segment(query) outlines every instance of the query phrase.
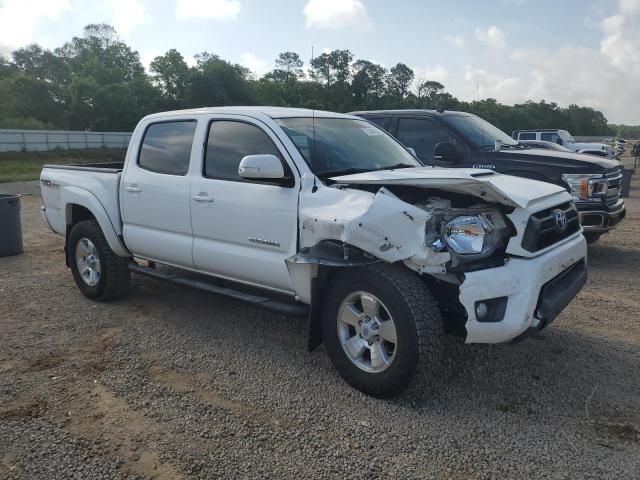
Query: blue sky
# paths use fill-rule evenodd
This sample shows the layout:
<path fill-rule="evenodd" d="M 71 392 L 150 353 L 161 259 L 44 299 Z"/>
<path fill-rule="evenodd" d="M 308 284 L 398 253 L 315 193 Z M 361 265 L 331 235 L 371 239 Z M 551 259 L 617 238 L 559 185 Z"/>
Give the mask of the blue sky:
<path fill-rule="evenodd" d="M 493 97 L 505 103 L 544 99 L 564 105 L 575 103 L 601 109 L 611 122 L 640 124 L 640 0 L 496 0 L 492 2 L 465 0 L 276 0 L 103 0 L 0 0 L 0 54 L 7 54 L 14 48 L 33 42 L 52 48 L 79 34 L 86 23 L 106 22 L 115 26 L 122 37 L 140 53 L 144 63 L 171 48 L 178 48 L 190 62 L 194 54 L 205 50 L 247 66 L 260 75 L 272 68 L 274 59 L 280 51 L 294 50 L 308 61 L 313 45 L 316 53 L 335 48 L 349 48 L 356 57 L 378 62 L 388 67 L 400 61 L 412 66 L 418 79 L 439 80 L 452 94 L 464 99 Z"/>

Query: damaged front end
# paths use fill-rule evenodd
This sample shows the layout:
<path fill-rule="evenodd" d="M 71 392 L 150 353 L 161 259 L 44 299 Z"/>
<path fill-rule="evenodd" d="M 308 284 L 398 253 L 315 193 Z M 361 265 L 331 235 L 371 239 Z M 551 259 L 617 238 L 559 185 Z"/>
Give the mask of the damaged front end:
<path fill-rule="evenodd" d="M 311 263 L 338 266 L 344 266 L 382 261 L 393 263 L 403 261 L 406 266 L 421 274 L 446 275 L 448 270 L 491 257 L 498 251 L 503 251 L 512 232 L 508 221 L 501 212 L 499 205 L 473 203 L 464 207 L 453 206 L 452 200 L 442 196 L 424 199 L 412 204 L 400 198 L 383 185 L 374 193 L 365 189 L 336 185 L 331 187 L 317 187 L 314 193 L 303 191 L 300 208 L 300 253 L 288 261 L 295 263 Z"/>

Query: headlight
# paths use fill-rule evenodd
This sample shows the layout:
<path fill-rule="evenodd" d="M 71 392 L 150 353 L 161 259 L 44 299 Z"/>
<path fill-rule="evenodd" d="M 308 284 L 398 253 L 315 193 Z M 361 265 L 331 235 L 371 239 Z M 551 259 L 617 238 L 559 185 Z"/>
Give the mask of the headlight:
<path fill-rule="evenodd" d="M 563 181 L 569 186 L 570 192 L 574 200 L 598 200 L 602 197 L 606 196 L 608 185 L 607 180 L 600 175 L 586 174 L 563 174 L 562 177 Z"/>
<path fill-rule="evenodd" d="M 506 223 L 500 214 L 496 212 L 494 213 L 486 213 L 475 215 L 468 215 L 456 217 L 445 224 L 442 233 L 445 241 L 450 248 L 456 253 L 465 255 L 489 256 L 502 244 L 505 237 L 506 230 Z"/>

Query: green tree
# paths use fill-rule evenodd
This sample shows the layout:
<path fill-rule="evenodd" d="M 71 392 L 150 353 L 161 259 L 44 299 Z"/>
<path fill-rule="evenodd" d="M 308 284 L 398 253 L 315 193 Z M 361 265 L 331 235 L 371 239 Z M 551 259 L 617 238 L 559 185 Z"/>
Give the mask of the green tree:
<path fill-rule="evenodd" d="M 354 100 L 354 106 L 359 109 L 366 108 L 375 108 L 380 98 L 384 95 L 386 70 L 381 66 L 366 60 L 357 60 L 352 67 L 352 89 Z"/>
<path fill-rule="evenodd" d="M 398 99 L 404 99 L 409 93 L 411 84 L 414 78 L 414 73 L 412 69 L 403 63 L 399 63 L 390 69 L 387 79 L 387 88 L 389 95 Z"/>
<path fill-rule="evenodd" d="M 417 89 L 417 99 L 426 99 L 431 100 L 435 99 L 436 95 L 440 94 L 445 88 L 442 84 L 437 81 L 425 80 L 418 84 Z"/>
<path fill-rule="evenodd" d="M 153 81 L 160 89 L 165 100 L 167 100 L 169 105 L 173 105 L 177 107 L 183 106 L 186 100 L 186 96 L 188 85 L 188 80 L 190 73 L 190 69 L 183 57 L 177 50 L 171 49 L 163 55 L 154 58 L 150 65 Z"/>
<path fill-rule="evenodd" d="M 282 104 L 291 105 L 298 103 L 297 83 L 305 75 L 302 68 L 304 64 L 297 53 L 293 52 L 282 52 L 275 61 L 276 68 L 264 76 L 260 86 L 262 92 L 267 98 L 271 98 L 278 105 Z M 272 92 L 267 93 L 268 89 Z"/>
<path fill-rule="evenodd" d="M 195 56 L 197 63 L 196 67 L 192 69 L 189 81 L 190 87 L 188 91 L 187 102 L 188 106 L 250 105 L 256 102 L 252 85 L 250 81 L 251 75 L 250 70 L 240 65 L 231 63 L 214 54 L 203 52 Z"/>

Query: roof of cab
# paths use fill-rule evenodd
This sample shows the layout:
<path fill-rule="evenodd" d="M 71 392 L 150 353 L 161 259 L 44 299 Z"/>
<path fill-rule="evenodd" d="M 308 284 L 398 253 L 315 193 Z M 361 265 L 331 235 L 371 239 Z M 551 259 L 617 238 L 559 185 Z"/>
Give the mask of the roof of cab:
<path fill-rule="evenodd" d="M 428 109 L 398 109 L 394 110 L 382 110 L 360 111 L 349 112 L 349 115 L 358 115 L 356 116 L 365 115 L 418 115 L 441 116 L 455 115 L 466 116 L 472 116 L 473 114 L 467 112 L 448 110 L 441 111 Z"/>
<path fill-rule="evenodd" d="M 155 113 L 147 116 L 145 119 L 157 119 L 175 116 L 220 114 L 241 115 L 257 118 L 261 116 L 269 117 L 273 119 L 302 117 L 331 118 L 357 118 L 351 115 L 318 110 L 296 108 L 261 106 L 227 106 L 223 107 L 209 107 L 193 109 L 179 110 Z"/>

